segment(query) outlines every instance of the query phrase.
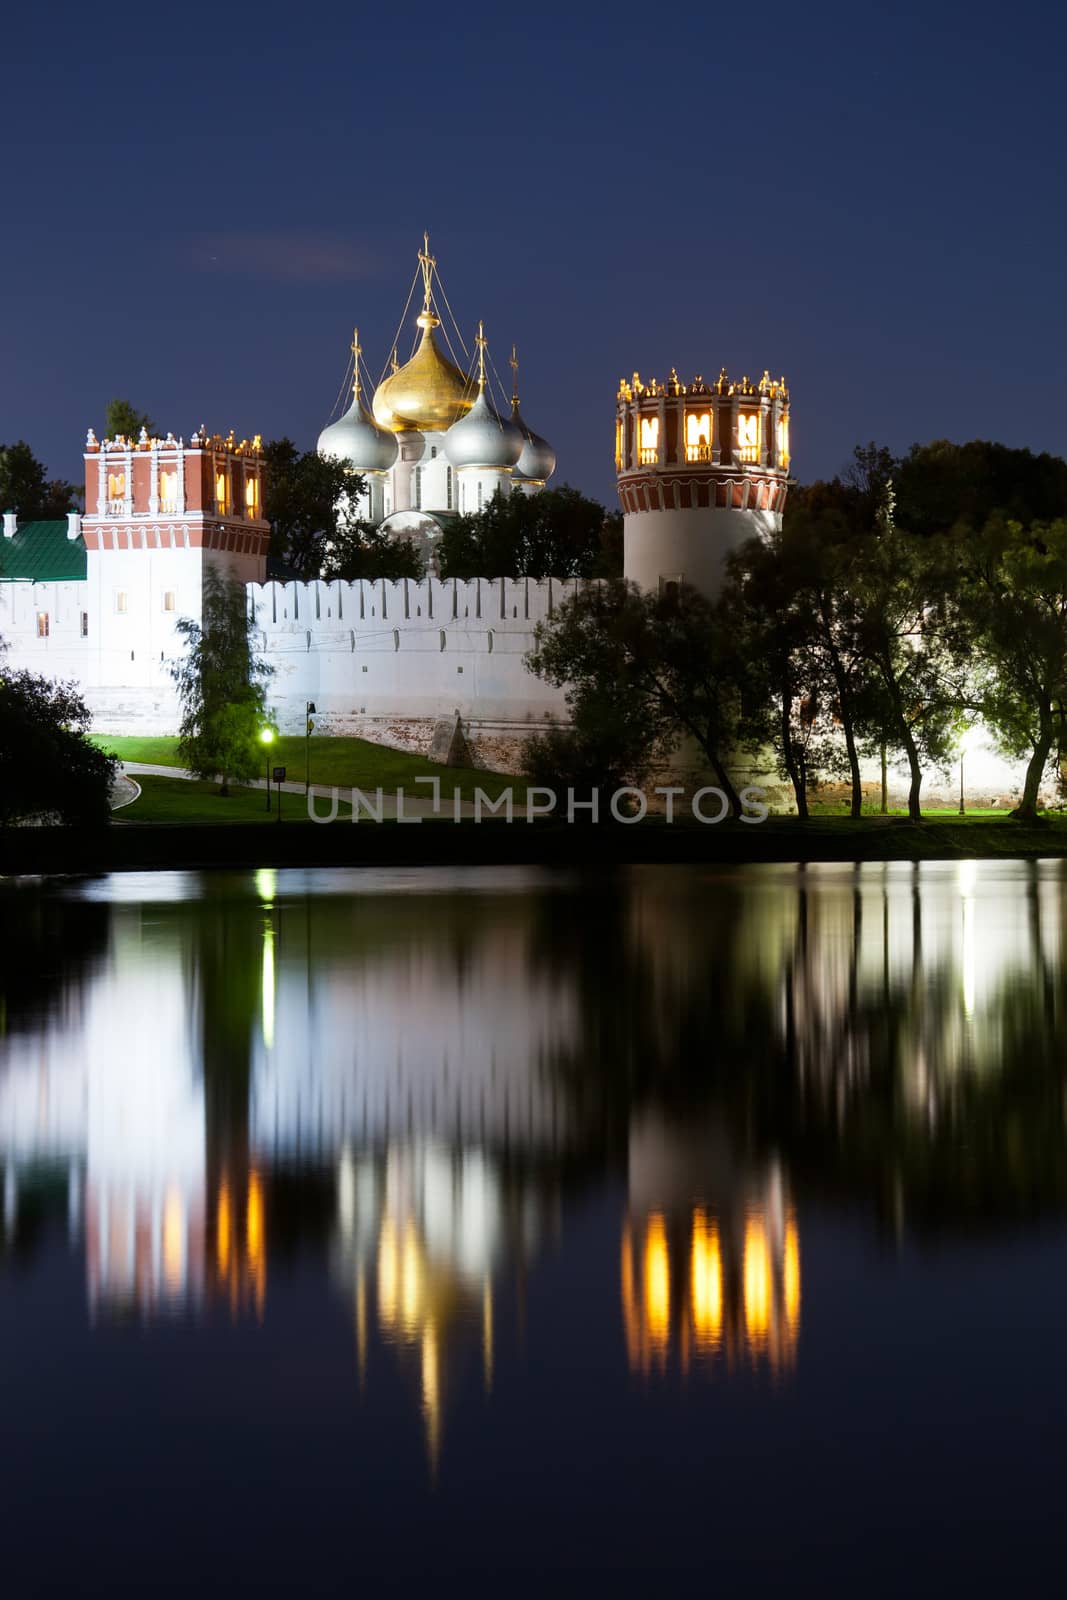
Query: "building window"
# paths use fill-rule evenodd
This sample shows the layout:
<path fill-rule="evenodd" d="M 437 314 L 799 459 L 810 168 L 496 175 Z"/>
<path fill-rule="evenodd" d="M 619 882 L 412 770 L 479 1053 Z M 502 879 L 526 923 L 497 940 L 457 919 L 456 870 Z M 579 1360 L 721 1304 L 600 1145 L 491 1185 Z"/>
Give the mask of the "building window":
<path fill-rule="evenodd" d="M 483 486 L 481 481 L 479 480 L 477 488 L 477 500 L 478 510 L 481 511 L 483 507 Z"/>
<path fill-rule="evenodd" d="M 160 510 L 162 514 L 176 514 L 178 509 L 177 498 L 177 490 L 178 476 L 176 470 L 160 472 L 160 487 L 159 492 Z"/>
<path fill-rule="evenodd" d="M 45 611 L 37 612 L 37 637 L 46 639 L 49 635 L 49 613 Z"/>
<path fill-rule="evenodd" d="M 259 519 L 259 476 L 253 476 L 246 479 L 245 490 L 245 503 L 246 515 L 251 519 Z"/>
<path fill-rule="evenodd" d="M 422 503 L 422 468 L 416 467 L 414 475 L 414 508 L 420 511 Z"/>
<path fill-rule="evenodd" d="M 671 609 L 676 608 L 679 602 L 684 579 L 682 574 L 674 574 L 659 576 L 659 591 L 660 599 Z"/>
<path fill-rule="evenodd" d="M 126 478 L 124 471 L 108 473 L 108 498 L 107 509 L 109 514 L 121 514 L 125 509 Z"/>
<path fill-rule="evenodd" d="M 218 471 L 215 480 L 216 510 L 219 514 L 228 514 L 230 508 L 229 479 L 228 473 L 224 471 Z"/>
<path fill-rule="evenodd" d="M 657 463 L 659 458 L 659 417 L 642 417 L 640 423 L 639 465 L 652 465 Z"/>
<path fill-rule="evenodd" d="M 449 511 L 453 509 L 453 470 L 451 466 L 447 466 L 446 471 L 446 507 Z"/>
<path fill-rule="evenodd" d="M 88 637 L 89 629 L 89 616 L 88 612 L 82 611 L 80 621 L 80 634 L 83 638 Z"/>
<path fill-rule="evenodd" d="M 761 445 L 760 412 L 756 410 L 742 411 L 738 414 L 737 431 L 737 448 L 739 461 L 750 464 L 759 464 Z"/>
<path fill-rule="evenodd" d="M 789 444 L 789 417 L 783 416 L 778 419 L 777 430 L 777 465 L 784 470 L 788 469 L 790 457 Z"/>
<path fill-rule="evenodd" d="M 431 446 L 430 453 L 430 459 L 436 459 L 437 453 L 437 446 Z"/>
<path fill-rule="evenodd" d="M 164 612 L 174 612 L 176 598 L 175 591 L 164 591 L 162 597 L 162 608 Z"/>
<path fill-rule="evenodd" d="M 615 462 L 617 470 L 621 470 L 623 463 L 623 424 L 621 418 L 616 418 L 616 427 Z"/>
<path fill-rule="evenodd" d="M 115 612 L 121 614 L 126 614 L 128 610 L 128 593 L 125 591 L 115 591 Z"/>
<path fill-rule="evenodd" d="M 706 462 L 711 460 L 712 420 L 710 411 L 693 411 L 686 414 L 686 460 L 690 462 Z"/>

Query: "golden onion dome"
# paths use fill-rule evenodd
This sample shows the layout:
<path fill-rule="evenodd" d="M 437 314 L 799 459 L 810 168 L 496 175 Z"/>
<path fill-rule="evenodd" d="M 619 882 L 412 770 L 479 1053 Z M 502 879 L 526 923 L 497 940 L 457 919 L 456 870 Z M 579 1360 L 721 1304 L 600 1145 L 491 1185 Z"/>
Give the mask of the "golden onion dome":
<path fill-rule="evenodd" d="M 373 414 L 379 425 L 396 433 L 427 430 L 444 431 L 471 409 L 475 395 L 469 380 L 438 348 L 433 331 L 438 324 L 437 316 L 425 311 L 417 318 L 422 334 L 418 347 L 410 360 L 384 380 L 376 390 L 373 401 Z"/>

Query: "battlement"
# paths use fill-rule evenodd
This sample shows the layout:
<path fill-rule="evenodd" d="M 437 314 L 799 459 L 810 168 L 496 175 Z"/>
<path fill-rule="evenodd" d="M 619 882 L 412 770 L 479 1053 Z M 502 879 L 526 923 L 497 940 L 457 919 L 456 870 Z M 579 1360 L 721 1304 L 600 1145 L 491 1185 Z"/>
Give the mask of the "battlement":
<path fill-rule="evenodd" d="M 620 383 L 617 398 L 615 460 L 622 494 L 622 481 L 632 474 L 642 475 L 696 468 L 717 475 L 717 469 L 728 468 L 732 474 L 787 477 L 790 463 L 789 394 L 784 378 L 772 379 L 767 371 L 755 384 L 747 376 L 731 381 L 724 367 L 714 384 L 708 385 L 700 374 L 689 384 L 682 383 L 673 368 L 666 384 L 654 379 L 645 384 L 638 373 Z"/>
<path fill-rule="evenodd" d="M 210 435 L 202 426 L 187 441 L 168 432 L 165 437 L 150 437 L 143 427 L 137 440 L 121 435 L 99 441 L 91 427 L 87 433 L 84 453 L 86 522 L 94 523 L 145 518 L 160 519 L 211 517 L 253 526 L 265 534 L 267 526 L 263 518 L 263 466 L 261 437 L 237 440 L 232 430 L 228 436 Z"/>
<path fill-rule="evenodd" d="M 250 613 L 268 642 L 279 635 L 296 635 L 308 649 L 319 634 L 329 637 L 345 629 L 368 637 L 416 632 L 435 642 L 440 630 L 489 630 L 527 634 L 587 582 L 579 579 L 442 579 L 431 577 L 420 579 L 250 583 L 246 586 Z"/>

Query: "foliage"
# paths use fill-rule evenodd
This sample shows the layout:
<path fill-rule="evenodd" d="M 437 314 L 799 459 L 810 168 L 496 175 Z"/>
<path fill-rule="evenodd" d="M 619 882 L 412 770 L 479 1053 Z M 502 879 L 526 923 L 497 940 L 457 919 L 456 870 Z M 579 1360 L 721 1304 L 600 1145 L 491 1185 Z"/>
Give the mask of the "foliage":
<path fill-rule="evenodd" d="M 258 736 L 269 723 L 265 703 L 265 682 L 274 670 L 255 656 L 244 586 L 208 566 L 204 572 L 202 624 L 190 618 L 179 618 L 175 630 L 185 639 L 186 655 L 170 665 L 183 708 L 178 747 L 182 762 L 200 778 L 219 778 L 220 794 L 228 795 L 230 780 L 245 781 L 258 777 L 263 759 L 263 745 Z"/>
<path fill-rule="evenodd" d="M 7 824 L 19 818 L 42 814 L 57 815 L 63 823 L 100 825 L 108 821 L 110 792 L 117 768 L 116 758 L 98 749 L 86 736 L 92 717 L 75 683 L 58 683 L 27 671 L 0 672 L 0 822 Z"/>
<path fill-rule="evenodd" d="M 61 479 L 47 480 L 45 467 L 38 461 L 27 443 L 20 440 L 10 445 L 0 444 L 0 511 L 14 511 L 21 521 L 40 519 L 57 520 L 79 507 L 82 490 L 77 486 Z"/>
<path fill-rule="evenodd" d="M 348 538 L 357 521 L 353 507 L 356 497 L 365 492 L 365 479 L 342 462 L 314 451 L 301 452 L 292 440 L 284 437 L 264 445 L 264 514 L 271 525 L 271 555 L 284 562 L 307 581 L 321 574 L 325 542 Z"/>
<path fill-rule="evenodd" d="M 529 496 L 519 492 L 505 494 L 498 490 L 478 514 L 456 518 L 448 527 L 437 546 L 441 575 L 450 578 L 494 577 L 571 578 L 621 575 L 621 543 L 619 518 L 609 515 L 602 505 L 568 485 Z"/>
<path fill-rule="evenodd" d="M 737 815 L 742 807 L 726 768 L 726 757 L 738 734 L 740 667 L 729 613 L 684 586 L 678 594 L 642 594 L 634 585 L 618 580 L 584 587 L 535 629 L 535 646 L 526 658 L 528 667 L 545 680 L 563 687 L 578 741 L 571 753 L 574 760 L 595 752 L 605 771 L 605 782 L 625 771 L 634 782 L 685 735 L 695 740 Z"/>
<path fill-rule="evenodd" d="M 1034 521 L 1051 521 L 1067 512 L 1067 460 L 977 439 L 961 445 L 942 440 L 914 446 L 893 473 L 898 524 L 917 536 L 928 537 L 963 523 L 976 534 L 996 515 L 1026 527 Z"/>
<path fill-rule="evenodd" d="M 156 426 L 150 417 L 145 413 L 138 412 L 128 400 L 114 398 L 107 403 L 104 437 L 114 439 L 121 436 L 128 440 L 137 441 L 143 428 L 150 439 L 157 434 Z"/>
<path fill-rule="evenodd" d="M 319 576 L 328 582 L 337 579 L 344 581 L 410 578 L 418 580 L 425 575 L 425 561 L 411 539 L 393 539 L 367 521 L 352 521 L 339 526 L 335 533 L 323 539 L 320 547 L 321 561 Z"/>
<path fill-rule="evenodd" d="M 989 520 L 977 538 L 957 538 L 958 580 L 953 590 L 955 616 L 964 648 L 974 649 L 985 670 L 980 680 L 978 705 L 986 722 L 996 731 L 1006 754 L 1028 757 L 1022 798 L 1015 814 L 1028 820 L 1036 817 L 1039 788 L 1053 757 L 1061 760 L 1065 750 L 1064 710 L 1067 705 L 1067 518 L 1023 528 L 1019 523 L 997 515 Z"/>

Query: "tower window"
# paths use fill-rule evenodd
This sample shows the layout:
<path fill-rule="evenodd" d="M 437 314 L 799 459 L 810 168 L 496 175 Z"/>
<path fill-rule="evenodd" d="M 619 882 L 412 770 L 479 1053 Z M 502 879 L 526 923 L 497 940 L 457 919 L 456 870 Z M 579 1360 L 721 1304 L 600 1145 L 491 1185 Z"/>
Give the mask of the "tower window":
<path fill-rule="evenodd" d="M 48 638 L 50 630 L 50 624 L 49 613 L 45 611 L 37 612 L 37 636 L 40 638 Z"/>
<path fill-rule="evenodd" d="M 430 453 L 430 459 L 436 459 L 437 453 L 437 446 L 431 446 Z"/>
<path fill-rule="evenodd" d="M 742 463 L 758 464 L 760 456 L 761 444 L 760 411 L 741 411 L 738 416 L 737 429 L 737 444 L 738 458 Z"/>
<path fill-rule="evenodd" d="M 175 591 L 164 591 L 162 597 L 162 608 L 164 612 L 174 612 L 175 608 Z"/>
<path fill-rule="evenodd" d="M 159 482 L 159 501 L 161 514 L 174 514 L 178 511 L 177 498 L 177 470 L 161 471 Z"/>
<path fill-rule="evenodd" d="M 659 453 L 659 416 L 641 417 L 640 426 L 639 464 L 644 465 L 652 465 L 658 463 Z"/>
<path fill-rule="evenodd" d="M 453 510 L 453 471 L 450 465 L 446 469 L 446 509 Z"/>
<path fill-rule="evenodd" d="M 686 460 L 692 462 L 711 461 L 712 419 L 710 411 L 705 410 L 700 412 L 689 412 L 686 416 Z"/>
<path fill-rule="evenodd" d="M 126 614 L 128 610 L 128 591 L 115 591 L 115 612 L 121 614 Z"/>
<path fill-rule="evenodd" d="M 789 420 L 787 416 L 781 416 L 778 421 L 777 428 L 777 465 L 783 469 L 788 469 L 790 457 L 789 440 Z"/>
<path fill-rule="evenodd" d="M 422 471 L 421 467 L 416 467 L 414 475 L 414 508 L 420 511 L 422 504 Z"/>
<path fill-rule="evenodd" d="M 221 514 L 227 514 L 230 508 L 229 485 L 229 477 L 227 472 L 221 471 L 216 473 L 215 483 L 216 511 Z"/>
<path fill-rule="evenodd" d="M 80 619 L 80 636 L 84 638 L 88 637 L 89 629 L 89 616 L 88 612 L 82 611 Z"/>
<path fill-rule="evenodd" d="M 621 418 L 616 418 L 616 425 L 615 461 L 617 470 L 621 469 L 623 465 L 623 423 Z"/>
<path fill-rule="evenodd" d="M 125 508 L 126 478 L 124 471 L 108 473 L 108 502 L 107 509 L 110 514 L 121 514 Z"/>
<path fill-rule="evenodd" d="M 245 506 L 247 516 L 253 520 L 259 517 L 259 481 L 258 476 L 252 476 L 247 479 L 245 486 Z"/>

